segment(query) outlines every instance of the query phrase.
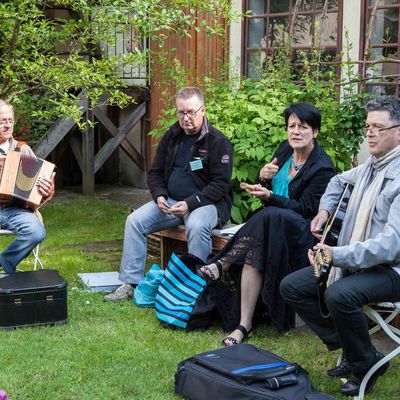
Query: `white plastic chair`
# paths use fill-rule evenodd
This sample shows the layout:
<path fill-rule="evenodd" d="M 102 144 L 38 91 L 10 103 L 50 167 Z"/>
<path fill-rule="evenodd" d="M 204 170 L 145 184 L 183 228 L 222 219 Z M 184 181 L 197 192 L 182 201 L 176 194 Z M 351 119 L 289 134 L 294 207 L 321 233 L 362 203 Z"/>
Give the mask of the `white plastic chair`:
<path fill-rule="evenodd" d="M 32 254 L 34 258 L 34 270 L 38 270 L 37 269 L 39 265 L 40 269 L 44 269 L 44 266 L 42 262 L 39 257 L 39 244 L 32 250 Z M 16 235 L 15 234 L 15 233 L 9 230 L 5 229 L 0 229 L 0 236 Z M 42 216 L 38 210 L 34 212 L 36 213 L 35 214 L 43 224 L 43 220 Z"/>
<path fill-rule="evenodd" d="M 381 303 L 364 306 L 364 313 L 376 324 L 369 330 L 369 334 L 372 335 L 382 329 L 392 340 L 398 344 L 396 348 L 375 364 L 373 365 L 364 377 L 361 383 L 358 396 L 353 397 L 354 400 L 364 400 L 366 386 L 369 380 L 376 370 L 377 370 L 384 364 L 392 359 L 400 353 L 400 330 L 392 325 L 390 324 L 400 312 L 400 302 L 383 302 Z M 337 365 L 339 365 L 342 359 L 342 354 L 337 361 Z M 342 379 L 342 381 L 346 381 Z"/>
<path fill-rule="evenodd" d="M 392 302 L 383 302 L 375 305 L 364 306 L 364 311 L 369 318 L 377 324 L 369 330 L 370 335 L 371 335 L 382 329 L 393 341 L 397 343 L 397 347 L 378 362 L 372 366 L 361 382 L 358 400 L 364 400 L 365 388 L 370 378 L 374 373 L 378 369 L 384 364 L 392 359 L 400 353 L 400 330 L 392 325 L 391 323 L 400 312 L 400 302 L 390 303 Z"/>

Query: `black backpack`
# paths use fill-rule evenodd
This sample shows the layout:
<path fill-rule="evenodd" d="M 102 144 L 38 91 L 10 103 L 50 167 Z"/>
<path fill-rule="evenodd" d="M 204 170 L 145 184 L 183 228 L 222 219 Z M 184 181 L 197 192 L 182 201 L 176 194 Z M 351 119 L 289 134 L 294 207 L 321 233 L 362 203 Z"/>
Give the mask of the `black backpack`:
<path fill-rule="evenodd" d="M 233 400 L 267 400 L 271 399 L 290 400 L 335 400 L 331 396 L 315 391 L 306 371 L 298 365 L 290 362 L 272 353 L 244 343 L 237 345 L 218 349 L 202 353 L 181 362 L 175 375 L 175 392 L 187 399 L 194 400 L 226 399 Z"/>

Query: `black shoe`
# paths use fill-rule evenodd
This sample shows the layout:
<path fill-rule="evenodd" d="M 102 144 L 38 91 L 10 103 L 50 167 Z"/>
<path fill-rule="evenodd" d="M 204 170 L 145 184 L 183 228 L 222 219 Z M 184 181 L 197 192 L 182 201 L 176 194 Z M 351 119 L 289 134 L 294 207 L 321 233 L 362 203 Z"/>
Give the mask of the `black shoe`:
<path fill-rule="evenodd" d="M 348 364 L 346 359 L 343 357 L 340 364 L 334 368 L 327 370 L 326 373 L 329 377 L 339 378 L 343 377 L 347 377 L 351 375 L 351 370 Z"/>
<path fill-rule="evenodd" d="M 376 359 L 372 365 L 366 370 L 360 373 L 356 373 L 352 375 L 348 381 L 344 384 L 342 386 L 340 390 L 343 395 L 350 396 L 358 396 L 362 380 L 367 373 L 370 368 L 385 356 L 382 353 L 376 352 Z M 389 367 L 389 362 L 384 363 L 370 378 L 366 386 L 365 393 L 369 393 L 372 390 L 376 383 L 378 378 L 386 372 Z"/>

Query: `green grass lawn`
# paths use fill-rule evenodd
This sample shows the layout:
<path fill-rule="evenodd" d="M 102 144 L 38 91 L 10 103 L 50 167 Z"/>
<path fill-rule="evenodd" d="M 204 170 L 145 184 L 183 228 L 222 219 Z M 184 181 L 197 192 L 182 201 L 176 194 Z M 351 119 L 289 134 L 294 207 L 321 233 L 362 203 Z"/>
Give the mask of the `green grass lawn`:
<path fill-rule="evenodd" d="M 174 394 L 174 375 L 178 362 L 197 353 L 219 347 L 224 334 L 217 323 L 206 332 L 189 332 L 167 329 L 160 326 L 152 309 L 141 309 L 128 302 L 116 304 L 104 303 L 100 293 L 90 293 L 84 290 L 77 277 L 78 272 L 109 271 L 119 269 L 124 223 L 127 213 L 127 207 L 85 198 L 62 203 L 58 202 L 44 206 L 42 211 L 47 229 L 47 237 L 41 247 L 41 258 L 47 268 L 57 269 L 69 282 L 68 291 L 69 323 L 60 326 L 27 328 L 12 330 L 0 330 L 0 388 L 7 391 L 11 400 L 72 400 L 167 399 L 179 398 Z M 259 326 L 249 343 L 274 352 L 301 365 L 308 370 L 315 387 L 340 399 L 346 398 L 338 395 L 339 380 L 325 378 L 324 371 L 334 365 L 338 354 L 329 354 L 320 342 L 311 333 L 290 331 L 279 335 L 273 327 Z M 369 399 L 400 399 L 399 361 L 395 361 L 385 376 L 380 379 Z M 30 268 L 33 262 L 31 256 L 21 264 L 23 268 Z M 3 238 L 1 243 L 2 249 L 7 243 Z"/>

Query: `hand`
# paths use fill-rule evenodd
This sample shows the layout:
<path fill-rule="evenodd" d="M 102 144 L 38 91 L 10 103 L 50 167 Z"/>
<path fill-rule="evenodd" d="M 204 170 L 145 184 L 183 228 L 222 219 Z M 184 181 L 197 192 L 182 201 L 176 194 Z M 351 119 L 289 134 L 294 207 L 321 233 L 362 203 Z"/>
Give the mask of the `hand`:
<path fill-rule="evenodd" d="M 49 179 L 43 177 L 38 179 L 37 183 L 38 189 L 40 193 L 43 197 L 45 199 L 50 198 L 54 195 L 55 187 L 54 179 L 55 175 L 54 171 Z"/>
<path fill-rule="evenodd" d="M 276 157 L 268 164 L 267 164 L 261 169 L 260 174 L 260 178 L 263 180 L 270 180 L 279 172 L 278 161 Z"/>
<path fill-rule="evenodd" d="M 181 201 L 176 203 L 172 206 L 172 207 L 168 209 L 168 213 L 177 216 L 182 216 L 186 215 L 189 211 L 187 204 L 185 201 Z"/>
<path fill-rule="evenodd" d="M 251 185 L 250 187 L 246 188 L 246 191 L 252 195 L 260 200 L 265 201 L 267 201 L 269 198 L 272 192 L 261 185 L 259 184 L 255 184 L 257 185 Z"/>
<path fill-rule="evenodd" d="M 169 212 L 169 207 L 168 209 L 166 198 L 163 196 L 158 196 L 156 200 L 157 204 L 159 208 L 162 212 L 167 213 Z"/>
<path fill-rule="evenodd" d="M 308 251 L 308 257 L 311 265 L 313 266 L 315 263 L 315 255 L 318 250 L 322 250 L 325 254 L 330 255 L 333 260 L 333 249 L 332 247 L 325 244 L 319 243 L 315 245 L 312 250 L 310 248 Z"/>
<path fill-rule="evenodd" d="M 323 227 L 327 221 L 329 217 L 329 213 L 325 210 L 321 210 L 314 218 L 311 222 L 311 232 L 317 239 L 321 239 L 322 235 L 320 232 Z"/>

